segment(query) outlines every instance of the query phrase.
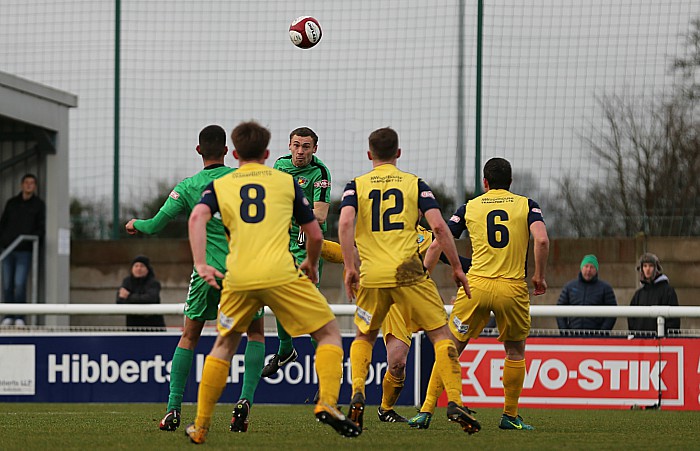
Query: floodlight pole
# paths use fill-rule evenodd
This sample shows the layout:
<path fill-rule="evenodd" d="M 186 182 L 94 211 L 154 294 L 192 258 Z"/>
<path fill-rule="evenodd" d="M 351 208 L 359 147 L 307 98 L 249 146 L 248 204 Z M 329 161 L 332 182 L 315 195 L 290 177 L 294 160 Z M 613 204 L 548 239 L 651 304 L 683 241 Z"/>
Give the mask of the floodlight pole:
<path fill-rule="evenodd" d="M 119 196 L 120 176 L 119 172 L 120 166 L 120 144 L 119 140 L 120 136 L 120 39 L 121 17 L 121 0 L 115 0 L 115 61 L 114 84 L 114 150 L 113 173 L 113 202 L 112 239 L 117 240 L 119 237 L 120 224 L 119 209 L 120 201 Z"/>
<path fill-rule="evenodd" d="M 460 0 L 459 3 L 458 64 L 457 87 L 457 130 L 456 175 L 456 202 L 458 206 L 466 201 L 465 188 L 465 168 L 466 160 L 465 149 L 466 145 L 465 130 L 465 83 L 465 60 L 464 56 L 465 46 L 465 0 Z"/>
<path fill-rule="evenodd" d="M 477 43 L 476 66 L 476 103 L 475 126 L 475 162 L 474 195 L 480 195 L 482 191 L 481 176 L 481 111 L 482 89 L 482 58 L 483 36 L 483 13 L 484 7 L 483 0 L 478 0 L 477 25 Z"/>

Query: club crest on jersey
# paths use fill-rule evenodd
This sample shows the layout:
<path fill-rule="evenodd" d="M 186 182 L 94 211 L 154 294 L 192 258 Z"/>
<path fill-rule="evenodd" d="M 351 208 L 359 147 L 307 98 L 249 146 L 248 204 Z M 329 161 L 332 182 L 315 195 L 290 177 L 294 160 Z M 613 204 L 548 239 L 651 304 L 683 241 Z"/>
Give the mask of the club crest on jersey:
<path fill-rule="evenodd" d="M 302 176 L 301 176 L 297 178 L 297 183 L 300 187 L 304 188 L 308 183 L 309 182 L 308 179 Z"/>
<path fill-rule="evenodd" d="M 328 188 L 331 186 L 331 182 L 325 179 L 324 179 L 314 183 L 314 187 L 319 188 Z"/>
<path fill-rule="evenodd" d="M 172 190 L 169 195 L 169 197 L 175 200 L 179 199 L 180 195 L 179 193 L 174 190 Z"/>
<path fill-rule="evenodd" d="M 420 244 L 424 242 L 425 240 L 425 236 L 423 234 L 419 234 L 417 239 L 417 243 Z"/>

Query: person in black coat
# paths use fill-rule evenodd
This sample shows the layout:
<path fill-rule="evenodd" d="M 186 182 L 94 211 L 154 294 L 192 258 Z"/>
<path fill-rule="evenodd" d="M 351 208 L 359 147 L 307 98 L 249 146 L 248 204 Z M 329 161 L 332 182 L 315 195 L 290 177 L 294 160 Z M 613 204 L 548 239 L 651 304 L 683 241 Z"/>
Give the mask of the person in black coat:
<path fill-rule="evenodd" d="M 33 174 L 25 174 L 21 180 L 21 192 L 8 200 L 0 218 L 0 251 L 7 248 L 21 235 L 33 235 L 42 240 L 45 234 L 46 208 L 44 201 L 37 196 L 37 177 Z M 7 303 L 26 303 L 27 287 L 28 276 L 31 269 L 33 246 L 32 242 L 26 240 L 20 243 L 5 258 L 2 262 L 3 301 Z M 7 315 L 0 325 L 5 326 L 11 325 L 25 326 L 25 317 L 21 315 Z M 37 273 L 32 277 L 40 277 Z"/>
<path fill-rule="evenodd" d="M 556 305 L 581 305 L 600 306 L 605 305 L 616 306 L 617 302 L 613 289 L 609 284 L 598 278 L 599 265 L 596 255 L 588 254 L 582 260 L 578 278 L 567 283 L 564 287 Z M 612 329 L 616 321 L 616 317 L 561 317 L 556 320 L 562 334 L 573 335 L 570 330 L 581 330 L 608 331 Z"/>
<path fill-rule="evenodd" d="M 634 294 L 629 305 L 636 306 L 653 306 L 657 305 L 674 306 L 679 306 L 677 295 L 674 288 L 670 286 L 668 277 L 664 274 L 660 261 L 656 255 L 652 253 L 644 253 L 640 258 L 638 268 L 641 286 Z M 628 320 L 628 327 L 630 331 L 646 331 L 657 332 L 657 320 L 655 317 L 635 318 L 629 317 Z M 667 318 L 665 324 L 667 329 L 680 329 L 680 318 Z"/>
<path fill-rule="evenodd" d="M 137 256 L 132 262 L 130 273 L 123 281 L 117 293 L 117 304 L 160 304 L 160 292 L 161 286 L 159 281 L 155 278 L 155 274 L 147 256 Z M 163 315 L 127 315 L 127 328 L 157 328 L 164 329 L 165 325 Z"/>

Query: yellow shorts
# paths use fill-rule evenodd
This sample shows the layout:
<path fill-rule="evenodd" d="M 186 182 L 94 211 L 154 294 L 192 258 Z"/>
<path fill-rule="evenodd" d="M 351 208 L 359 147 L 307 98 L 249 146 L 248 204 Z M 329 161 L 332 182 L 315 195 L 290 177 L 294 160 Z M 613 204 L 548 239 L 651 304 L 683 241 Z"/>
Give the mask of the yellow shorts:
<path fill-rule="evenodd" d="M 287 284 L 264 289 L 241 291 L 230 290 L 225 286 L 222 294 L 217 323 L 218 332 L 223 336 L 227 335 L 232 332 L 245 332 L 256 313 L 260 308 L 266 305 L 270 307 L 279 321 L 291 336 L 296 336 L 313 333 L 335 318 L 325 298 L 307 277 L 303 276 Z"/>
<path fill-rule="evenodd" d="M 472 296 L 471 300 L 466 297 L 463 288 L 459 289 L 449 321 L 449 327 L 456 338 L 463 342 L 478 336 L 489 321 L 490 313 L 494 313 L 500 334 L 498 341 L 521 341 L 526 339 L 529 334 L 531 321 L 529 310 L 530 301 L 527 283 L 523 281 L 513 281 L 502 279 L 493 279 L 474 276 L 468 276 Z"/>
<path fill-rule="evenodd" d="M 412 333 L 418 329 L 407 323 L 398 305 L 394 304 L 389 310 L 381 326 L 382 332 L 386 342 L 386 335 L 392 335 L 410 347 L 412 340 Z"/>
<path fill-rule="evenodd" d="M 414 285 L 385 288 L 369 288 L 360 286 L 357 293 L 357 306 L 354 322 L 362 333 L 380 329 L 392 305 L 396 305 L 404 319 L 405 324 L 410 324 L 427 331 L 431 331 L 445 325 L 447 317 L 442 300 L 435 284 L 432 280 L 428 279 Z"/>

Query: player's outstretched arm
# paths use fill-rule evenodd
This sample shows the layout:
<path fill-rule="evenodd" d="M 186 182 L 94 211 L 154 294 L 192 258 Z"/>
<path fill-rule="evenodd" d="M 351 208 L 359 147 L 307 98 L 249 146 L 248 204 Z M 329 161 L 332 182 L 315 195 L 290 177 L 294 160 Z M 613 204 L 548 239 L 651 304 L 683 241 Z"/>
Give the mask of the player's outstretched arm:
<path fill-rule="evenodd" d="M 311 280 L 314 284 L 318 283 L 319 278 L 318 271 L 318 266 L 321 253 L 321 249 L 323 244 L 323 234 L 319 224 L 315 219 L 310 222 L 305 224 L 300 224 L 300 228 L 306 236 L 306 247 L 307 255 L 305 260 L 301 263 L 300 268 Z"/>
<path fill-rule="evenodd" d="M 433 241 L 426 252 L 423 261 L 424 266 L 429 272 L 433 271 L 439 260 L 442 250 L 440 244 L 437 240 L 433 240 Z"/>
<path fill-rule="evenodd" d="M 134 224 L 137 220 L 138 219 L 134 218 L 127 222 L 125 226 L 126 232 L 130 235 L 135 235 L 138 231 L 139 230 L 135 229 Z"/>
<path fill-rule="evenodd" d="M 190 244 L 195 268 L 200 277 L 210 285 L 216 288 L 220 288 L 216 278 L 222 279 L 224 275 L 213 267 L 207 264 L 206 257 L 206 245 L 207 237 L 206 224 L 212 217 L 210 208 L 204 204 L 197 204 L 193 210 L 188 221 L 188 227 Z"/>
<path fill-rule="evenodd" d="M 442 217 L 439 208 L 433 208 L 424 213 L 425 217 L 429 224 L 436 240 L 439 244 L 439 247 L 447 258 L 453 271 L 453 278 L 458 286 L 462 286 L 468 298 L 471 298 L 471 293 L 467 279 L 462 268 L 457 249 L 451 232 L 448 226 Z"/>
<path fill-rule="evenodd" d="M 355 228 L 355 220 L 356 210 L 353 206 L 347 205 L 341 209 L 339 221 L 339 238 L 343 259 L 345 270 L 345 279 L 344 279 L 346 294 L 349 300 L 355 299 L 355 293 L 359 279 L 359 273 L 355 264 L 355 248 L 354 244 Z"/>
<path fill-rule="evenodd" d="M 171 195 L 156 214 L 153 218 L 144 220 L 134 218 L 129 221 L 125 227 L 128 234 L 133 235 L 139 232 L 149 235 L 155 234 L 161 231 L 176 217 L 181 213 L 185 212 L 185 206 L 180 199 L 175 201 L 171 192 Z"/>
<path fill-rule="evenodd" d="M 534 240 L 534 254 L 535 270 L 531 280 L 534 287 L 534 295 L 541 295 L 545 293 L 547 289 L 547 285 L 545 278 L 546 267 L 549 253 L 549 241 L 548 236 L 544 222 L 540 221 L 535 221 L 530 226 L 530 231 Z"/>
<path fill-rule="evenodd" d="M 322 224 L 326 222 L 329 210 L 330 204 L 326 202 L 317 201 L 313 203 L 313 211 L 316 218 L 319 224 Z"/>

